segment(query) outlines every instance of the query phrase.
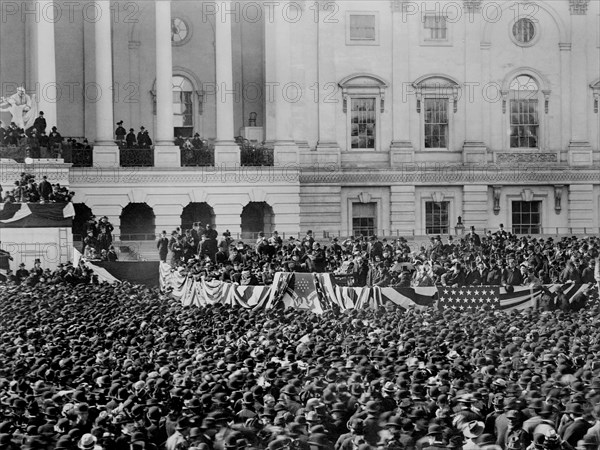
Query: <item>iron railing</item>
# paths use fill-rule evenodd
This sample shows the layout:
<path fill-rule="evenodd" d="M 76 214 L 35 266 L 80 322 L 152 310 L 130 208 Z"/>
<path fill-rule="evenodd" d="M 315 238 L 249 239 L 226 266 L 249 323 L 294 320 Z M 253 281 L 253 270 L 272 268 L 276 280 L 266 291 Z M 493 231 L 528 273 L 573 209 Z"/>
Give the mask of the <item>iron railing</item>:
<path fill-rule="evenodd" d="M 240 160 L 241 166 L 274 166 L 274 149 L 266 147 L 262 144 L 255 144 L 248 140 L 238 135 L 235 140 L 240 149 Z"/>
<path fill-rule="evenodd" d="M 120 167 L 154 167 L 154 148 L 130 148 L 120 147 Z"/>
<path fill-rule="evenodd" d="M 199 149 L 193 148 L 182 148 L 180 153 L 181 157 L 181 167 L 206 166 L 214 166 L 215 156 L 215 151 L 213 146 L 205 146 Z"/>

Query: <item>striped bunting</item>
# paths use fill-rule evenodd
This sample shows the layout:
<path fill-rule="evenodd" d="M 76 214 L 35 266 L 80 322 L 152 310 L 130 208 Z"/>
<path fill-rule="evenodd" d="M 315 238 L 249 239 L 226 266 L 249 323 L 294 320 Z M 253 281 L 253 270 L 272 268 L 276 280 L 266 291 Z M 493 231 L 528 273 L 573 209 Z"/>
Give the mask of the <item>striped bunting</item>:
<path fill-rule="evenodd" d="M 407 309 L 423 310 L 437 305 L 438 300 L 443 294 L 443 287 L 440 295 L 437 287 L 400 288 L 396 287 L 349 287 L 337 285 L 331 274 L 309 273 L 276 273 L 272 286 L 245 286 L 217 281 L 196 281 L 190 276 L 184 276 L 170 268 L 168 264 L 162 262 L 160 282 L 163 289 L 168 288 L 173 296 L 185 306 L 201 306 L 219 303 L 225 303 L 251 309 L 286 307 L 306 309 L 319 314 L 332 309 L 343 311 L 350 309 L 375 309 L 391 304 Z M 518 310 L 537 307 L 543 292 L 542 288 L 515 287 L 513 292 L 508 292 L 502 287 L 470 286 L 463 290 L 487 289 L 499 293 L 499 304 L 494 305 L 496 310 L 505 311 Z M 588 287 L 587 285 L 564 285 L 566 298 L 571 298 Z M 598 302 L 598 292 L 596 288 L 591 291 L 590 303 Z M 547 285 L 547 289 L 554 293 L 560 285 Z"/>

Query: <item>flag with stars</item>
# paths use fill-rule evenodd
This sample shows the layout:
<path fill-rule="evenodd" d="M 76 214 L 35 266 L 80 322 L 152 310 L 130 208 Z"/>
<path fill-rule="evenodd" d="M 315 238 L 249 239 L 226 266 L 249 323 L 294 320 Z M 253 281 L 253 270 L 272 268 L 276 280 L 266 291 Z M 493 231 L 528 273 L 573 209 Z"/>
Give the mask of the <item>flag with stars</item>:
<path fill-rule="evenodd" d="M 320 303 L 318 294 L 316 289 L 314 275 L 311 273 L 294 273 L 292 279 L 288 285 L 286 294 L 283 298 L 285 308 L 290 307 L 298 309 L 305 309 L 320 313 L 323 311 Z"/>
<path fill-rule="evenodd" d="M 497 286 L 463 286 L 458 288 L 444 287 L 438 287 L 438 308 L 443 309 L 450 308 L 462 311 L 487 309 L 488 310 L 495 310 L 500 308 L 500 288 Z"/>

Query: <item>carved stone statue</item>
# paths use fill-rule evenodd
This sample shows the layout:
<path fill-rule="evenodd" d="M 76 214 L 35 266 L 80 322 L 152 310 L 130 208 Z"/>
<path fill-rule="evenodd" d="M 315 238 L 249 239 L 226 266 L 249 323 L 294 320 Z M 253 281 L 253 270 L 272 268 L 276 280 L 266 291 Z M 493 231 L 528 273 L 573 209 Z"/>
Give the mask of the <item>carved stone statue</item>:
<path fill-rule="evenodd" d="M 19 128 L 26 129 L 32 127 L 37 116 L 37 104 L 32 97 L 28 95 L 23 87 L 18 87 L 16 93 L 8 97 L 0 97 L 0 110 L 11 112 L 12 117 L 11 121 L 15 123 Z"/>

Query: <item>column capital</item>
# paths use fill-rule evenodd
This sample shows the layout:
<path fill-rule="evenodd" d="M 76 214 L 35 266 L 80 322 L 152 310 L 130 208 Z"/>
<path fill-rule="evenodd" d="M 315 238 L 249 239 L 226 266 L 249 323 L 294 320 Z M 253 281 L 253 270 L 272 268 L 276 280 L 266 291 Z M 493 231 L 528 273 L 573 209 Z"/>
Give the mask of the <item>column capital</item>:
<path fill-rule="evenodd" d="M 590 1 L 591 0 L 569 0 L 570 14 L 573 15 L 586 15 L 587 13 L 588 5 Z"/>

